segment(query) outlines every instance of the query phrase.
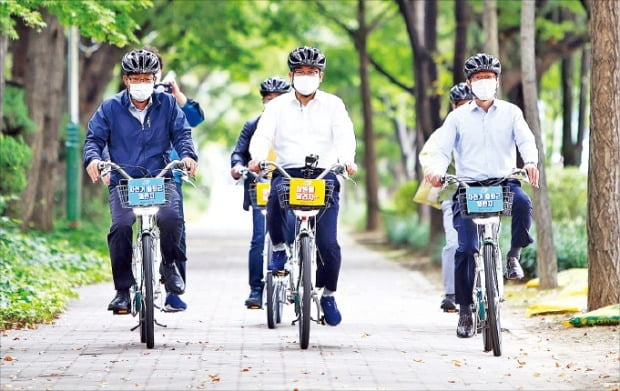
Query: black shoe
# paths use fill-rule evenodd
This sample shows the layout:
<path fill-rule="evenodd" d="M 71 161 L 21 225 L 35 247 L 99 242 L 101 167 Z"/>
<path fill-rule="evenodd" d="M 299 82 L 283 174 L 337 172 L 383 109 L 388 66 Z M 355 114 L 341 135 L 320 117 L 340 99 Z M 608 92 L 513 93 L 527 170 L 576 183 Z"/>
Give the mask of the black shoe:
<path fill-rule="evenodd" d="M 507 261 L 506 274 L 506 278 L 510 280 L 518 280 L 524 278 L 524 273 L 522 269 L 518 259 L 515 257 L 508 257 Z"/>
<path fill-rule="evenodd" d="M 131 304 L 129 292 L 128 290 L 118 290 L 113 300 L 109 303 L 108 307 L 108 311 L 113 311 L 114 314 L 129 314 L 131 311 Z"/>
<path fill-rule="evenodd" d="M 462 314 L 459 316 L 459 320 L 457 328 L 457 336 L 460 338 L 469 338 L 473 337 L 474 333 L 473 324 L 473 319 L 471 314 L 466 315 Z"/>
<path fill-rule="evenodd" d="M 248 298 L 245 300 L 245 304 L 248 309 L 258 309 L 262 308 L 263 289 L 259 287 L 254 287 L 256 288 L 252 288 Z"/>
<path fill-rule="evenodd" d="M 165 285 L 166 291 L 172 293 L 180 295 L 184 293 L 185 288 L 185 284 L 175 264 L 174 263 L 166 264 L 162 263 L 160 267 L 160 271 L 163 276 L 163 278 Z"/>
<path fill-rule="evenodd" d="M 457 310 L 455 302 L 455 295 L 453 294 L 446 294 L 444 298 L 441 303 L 440 308 L 445 312 L 457 312 Z"/>

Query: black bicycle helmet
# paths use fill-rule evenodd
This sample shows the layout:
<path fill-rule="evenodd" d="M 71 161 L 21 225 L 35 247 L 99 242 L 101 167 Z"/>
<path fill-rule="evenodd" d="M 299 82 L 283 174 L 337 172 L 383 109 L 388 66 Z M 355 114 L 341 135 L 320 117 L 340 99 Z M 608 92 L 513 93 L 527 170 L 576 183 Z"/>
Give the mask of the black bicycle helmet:
<path fill-rule="evenodd" d="M 261 95 L 265 96 L 266 94 L 273 93 L 285 93 L 289 91 L 291 86 L 287 81 L 281 78 L 276 76 L 277 77 L 271 77 L 266 79 L 261 83 L 260 87 L 260 91 Z"/>
<path fill-rule="evenodd" d="M 453 86 L 450 90 L 450 102 L 455 104 L 462 100 L 470 100 L 474 98 L 469 88 L 465 82 L 461 82 Z"/>
<path fill-rule="evenodd" d="M 290 70 L 293 70 L 299 67 L 304 66 L 313 66 L 319 68 L 322 72 L 325 68 L 326 62 L 326 58 L 322 52 L 318 49 L 313 47 L 304 46 L 293 50 L 289 55 L 288 60 L 288 65 Z"/>
<path fill-rule="evenodd" d="M 157 55 L 147 50 L 139 49 L 141 50 L 132 50 L 124 55 L 121 64 L 122 70 L 124 74 L 156 74 L 160 69 L 160 64 Z"/>
<path fill-rule="evenodd" d="M 478 72 L 485 71 L 489 71 L 494 72 L 498 77 L 501 73 L 501 65 L 499 60 L 491 55 L 484 53 L 479 53 L 473 56 L 472 56 L 466 60 L 464 67 L 464 72 L 468 80 L 474 74 Z"/>

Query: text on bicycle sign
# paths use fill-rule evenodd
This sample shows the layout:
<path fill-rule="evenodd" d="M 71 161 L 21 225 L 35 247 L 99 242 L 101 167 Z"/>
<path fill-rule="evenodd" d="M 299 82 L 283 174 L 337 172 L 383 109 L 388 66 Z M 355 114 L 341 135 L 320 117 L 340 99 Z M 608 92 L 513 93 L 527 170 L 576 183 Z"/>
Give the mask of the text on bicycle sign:
<path fill-rule="evenodd" d="M 165 189 L 164 178 L 141 178 L 139 179 L 133 179 L 128 181 L 127 188 L 128 198 L 129 204 L 133 206 L 156 205 L 165 203 Z"/>
<path fill-rule="evenodd" d="M 503 197 L 503 191 L 501 186 L 492 186 L 488 187 L 468 187 L 466 191 L 467 209 L 469 214 L 470 213 L 498 212 L 504 210 Z"/>
<path fill-rule="evenodd" d="M 290 182 L 290 188 L 289 203 L 292 205 L 305 205 L 312 206 L 323 205 L 325 201 L 325 180 L 310 179 L 292 178 Z"/>

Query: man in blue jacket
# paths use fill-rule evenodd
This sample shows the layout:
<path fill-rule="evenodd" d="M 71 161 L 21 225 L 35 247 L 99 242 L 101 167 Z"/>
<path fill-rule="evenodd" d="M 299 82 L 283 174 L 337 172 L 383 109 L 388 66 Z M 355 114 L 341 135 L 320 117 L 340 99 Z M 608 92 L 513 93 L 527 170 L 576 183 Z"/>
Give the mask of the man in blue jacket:
<path fill-rule="evenodd" d="M 186 165 L 190 175 L 194 175 L 197 168 L 197 157 L 191 137 L 191 129 L 183 113 L 171 95 L 153 92 L 156 75 L 160 68 L 159 61 L 154 53 L 144 50 L 134 50 L 124 55 L 121 64 L 126 89 L 103 102 L 88 123 L 83 160 L 88 174 L 94 183 L 100 178 L 99 164 L 106 144 L 109 149 L 110 159 L 121 166 L 133 177 L 153 176 L 165 167 L 171 144 Z M 131 313 L 129 289 L 134 281 L 131 268 L 132 250 L 132 226 L 136 218 L 131 210 L 122 207 L 116 190 L 120 177 L 117 173 L 112 173 L 109 187 L 112 222 L 108 239 L 116 295 L 107 308 L 117 314 Z M 170 292 L 180 294 L 184 293 L 185 285 L 175 264 L 176 260 L 184 257 L 179 247 L 181 219 L 179 209 L 180 203 L 178 191 L 171 190 L 169 194 L 172 202 L 170 207 L 160 207 L 157 218 L 161 236 L 162 270 L 166 288 Z"/>
<path fill-rule="evenodd" d="M 248 265 L 249 267 L 249 283 L 251 290 L 249 296 L 245 302 L 247 308 L 262 308 L 263 278 L 263 255 L 265 235 L 265 218 L 259 209 L 252 208 L 253 220 L 253 230 L 249 253 Z M 240 178 L 239 168 L 246 167 L 251 158 L 249 151 L 249 146 L 251 138 L 256 130 L 260 115 L 259 116 L 246 122 L 240 134 L 234 150 L 231 155 L 231 175 L 235 180 Z M 264 80 L 260 86 L 260 92 L 264 106 L 274 98 L 282 94 L 290 91 L 290 84 L 284 79 L 277 77 L 271 77 Z M 244 196 L 243 207 L 245 211 L 249 210 L 250 202 L 248 191 L 249 181 L 244 182 Z"/>

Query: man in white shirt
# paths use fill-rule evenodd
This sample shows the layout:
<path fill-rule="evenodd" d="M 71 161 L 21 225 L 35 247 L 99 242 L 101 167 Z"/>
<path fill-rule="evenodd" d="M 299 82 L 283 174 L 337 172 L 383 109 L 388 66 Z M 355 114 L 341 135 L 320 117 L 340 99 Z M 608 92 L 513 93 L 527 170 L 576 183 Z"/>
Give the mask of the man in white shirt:
<path fill-rule="evenodd" d="M 250 152 L 252 159 L 249 163 L 250 170 L 259 171 L 258 162 L 267 158 L 270 148 L 275 152 L 277 162 L 294 177 L 303 177 L 302 169 L 305 165 L 305 158 L 310 155 L 318 155 L 318 168 L 326 168 L 337 162 L 345 163 L 349 176 L 357 173 L 357 166 L 354 162 L 356 141 L 352 122 L 341 99 L 334 95 L 317 90 L 324 76 L 326 58 L 318 48 L 304 46 L 293 50 L 288 57 L 289 74 L 294 90 L 272 100 L 266 107 L 250 144 Z M 317 262 L 316 288 L 324 288 L 320 302 L 327 323 L 336 327 L 342 319 L 334 298 L 341 264 L 341 251 L 337 239 L 337 223 L 339 207 L 339 184 L 334 174 L 329 174 L 325 179 L 334 181 L 335 188 L 331 198 L 331 206 L 321 211 L 317 217 L 316 230 L 316 240 L 321 262 Z M 283 178 L 275 171 L 267 208 L 267 227 L 274 246 L 273 256 L 268 266 L 268 270 L 282 270 L 286 261 L 284 225 L 286 212 L 279 205 L 276 189 Z"/>
<path fill-rule="evenodd" d="M 499 60 L 485 53 L 478 53 L 465 61 L 464 72 L 475 99 L 451 112 L 437 132 L 437 144 L 432 154 L 431 165 L 425 177 L 433 186 L 441 186 L 440 180 L 446 171 L 454 153 L 457 176 L 469 178 L 474 182 L 503 177 L 509 175 L 516 164 L 516 145 L 525 163 L 524 167 L 533 186 L 538 186 L 538 153 L 534 137 L 519 108 L 511 103 L 494 98 L 502 65 Z M 476 227 L 472 220 L 462 217 L 458 202 L 453 202 L 454 226 L 458 233 L 458 246 L 455 256 L 455 293 L 460 315 L 457 330 L 457 337 L 468 338 L 474 334 L 471 310 L 474 272 L 474 255 L 478 250 Z M 524 276 L 519 261 L 521 249 L 534 241 L 528 233 L 532 221 L 531 200 L 521 188 L 518 180 L 506 180 L 514 195 L 512 210 L 512 232 L 511 247 L 507 255 L 506 278 L 519 279 Z"/>

